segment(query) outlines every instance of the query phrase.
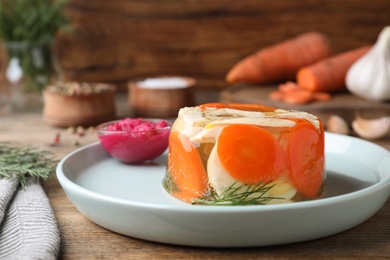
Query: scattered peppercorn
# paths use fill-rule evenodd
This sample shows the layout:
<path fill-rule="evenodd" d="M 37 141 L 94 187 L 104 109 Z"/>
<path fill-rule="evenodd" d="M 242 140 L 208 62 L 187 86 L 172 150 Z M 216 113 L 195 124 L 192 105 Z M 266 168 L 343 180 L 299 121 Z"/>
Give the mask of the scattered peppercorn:
<path fill-rule="evenodd" d="M 67 133 L 72 134 L 76 133 L 75 132 L 75 127 L 68 127 L 67 129 Z"/>
<path fill-rule="evenodd" d="M 57 82 L 56 84 L 50 85 L 47 88 L 48 91 L 70 96 L 75 95 L 83 95 L 98 94 L 106 92 L 116 88 L 112 85 L 107 83 L 103 83 L 71 82 Z"/>
<path fill-rule="evenodd" d="M 76 132 L 79 137 L 80 135 L 80 137 L 85 135 L 85 131 L 83 127 L 82 126 L 78 126 L 76 129 Z"/>
<path fill-rule="evenodd" d="M 95 129 L 96 130 L 94 126 L 91 126 L 87 129 L 88 133 L 95 133 Z"/>
<path fill-rule="evenodd" d="M 58 144 L 60 141 L 60 133 L 56 133 L 54 140 L 54 143 Z"/>

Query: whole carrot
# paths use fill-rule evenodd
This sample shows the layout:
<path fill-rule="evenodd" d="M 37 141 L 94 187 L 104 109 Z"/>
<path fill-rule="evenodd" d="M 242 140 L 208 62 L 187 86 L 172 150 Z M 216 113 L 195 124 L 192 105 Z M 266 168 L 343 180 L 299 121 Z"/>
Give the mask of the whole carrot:
<path fill-rule="evenodd" d="M 319 61 L 314 64 L 304 67 L 299 70 L 297 74 L 297 84 L 302 88 L 304 88 L 314 92 L 334 92 L 344 90 L 346 89 L 345 82 L 346 73 L 352 64 L 356 61 L 369 50 L 372 46 L 365 46 L 357 49 L 352 50 L 333 56 L 327 58 L 323 60 Z"/>
<path fill-rule="evenodd" d="M 307 32 L 285 41 L 260 50 L 253 54 L 245 58 L 232 67 L 226 76 L 226 81 L 230 83 L 242 82 L 263 84 L 264 83 L 272 83 L 295 79 L 297 71 L 302 67 L 308 65 L 325 58 L 330 55 L 330 48 L 328 38 L 324 34 L 317 32 Z"/>

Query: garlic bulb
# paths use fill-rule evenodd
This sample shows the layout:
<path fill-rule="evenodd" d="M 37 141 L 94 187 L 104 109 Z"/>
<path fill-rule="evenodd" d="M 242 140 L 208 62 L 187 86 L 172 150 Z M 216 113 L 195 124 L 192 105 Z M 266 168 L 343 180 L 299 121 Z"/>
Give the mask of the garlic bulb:
<path fill-rule="evenodd" d="M 346 76 L 346 88 L 352 93 L 365 99 L 377 101 L 381 101 L 390 100 L 390 26 L 386 26 L 380 33 L 377 41 L 370 50 L 353 64 L 349 69 Z"/>

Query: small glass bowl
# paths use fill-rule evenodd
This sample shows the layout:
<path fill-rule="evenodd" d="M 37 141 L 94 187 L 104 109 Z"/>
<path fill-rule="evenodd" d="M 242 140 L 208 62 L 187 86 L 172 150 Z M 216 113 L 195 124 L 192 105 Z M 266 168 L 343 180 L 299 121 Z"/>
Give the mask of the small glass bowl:
<path fill-rule="evenodd" d="M 162 119 L 142 119 L 143 122 L 151 122 L 155 124 L 161 121 L 165 121 L 168 125 L 163 128 L 157 128 L 149 130 L 108 130 L 109 126 L 117 123 L 123 120 L 117 120 L 104 123 L 97 126 L 96 130 L 102 147 L 114 158 L 125 163 L 139 163 L 153 160 L 163 154 L 167 148 L 172 122 Z"/>

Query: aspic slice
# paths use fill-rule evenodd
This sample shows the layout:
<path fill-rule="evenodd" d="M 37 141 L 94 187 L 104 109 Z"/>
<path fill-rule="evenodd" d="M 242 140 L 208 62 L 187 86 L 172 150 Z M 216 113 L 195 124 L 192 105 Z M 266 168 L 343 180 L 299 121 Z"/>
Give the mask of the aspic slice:
<path fill-rule="evenodd" d="M 325 185 L 324 134 L 322 124 L 318 118 L 305 112 L 284 110 L 265 106 L 248 104 L 223 104 L 213 103 L 199 106 L 182 108 L 172 127 L 170 153 L 176 155 L 178 151 L 174 136 L 180 136 L 185 139 L 186 146 L 192 145 L 191 156 L 185 157 L 195 159 L 197 163 L 181 159 L 187 163 L 174 163 L 175 160 L 168 158 L 167 172 L 164 181 L 165 188 L 171 194 L 179 199 L 196 204 L 227 205 L 251 205 L 285 203 L 319 198 L 323 194 Z M 205 179 L 205 187 L 202 191 L 183 198 L 183 194 L 192 194 L 187 192 L 197 181 L 185 180 L 193 178 L 193 171 L 198 172 L 203 167 Z M 175 180 L 176 176 L 180 176 L 180 182 Z M 192 171 L 190 165 L 197 165 Z"/>

